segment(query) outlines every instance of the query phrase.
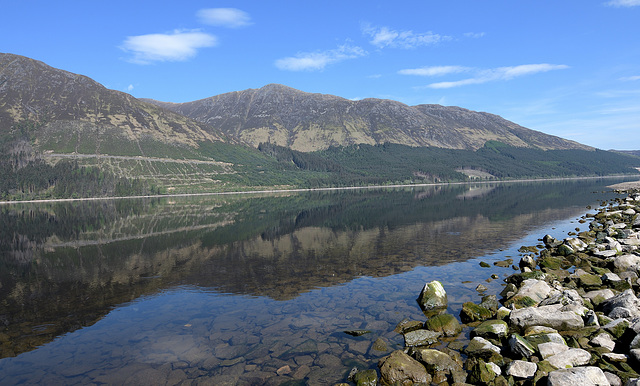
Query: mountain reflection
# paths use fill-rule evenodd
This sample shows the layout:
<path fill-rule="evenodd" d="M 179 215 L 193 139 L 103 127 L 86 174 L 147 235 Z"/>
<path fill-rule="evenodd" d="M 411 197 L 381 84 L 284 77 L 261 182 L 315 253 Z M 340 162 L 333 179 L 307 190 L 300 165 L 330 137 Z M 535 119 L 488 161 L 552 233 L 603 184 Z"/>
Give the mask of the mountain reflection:
<path fill-rule="evenodd" d="M 0 357 L 12 356 L 32 349 L 62 334 L 96 322 L 117 305 L 179 285 L 196 285 L 222 293 L 265 296 L 278 300 L 290 299 L 314 288 L 341 284 L 360 276 L 385 276 L 408 271 L 418 266 L 431 266 L 469 259 L 499 248 L 520 237 L 527 229 L 577 214 L 594 201 L 593 190 L 602 190 L 607 180 L 573 181 L 483 185 L 465 185 L 348 191 L 326 191 L 269 195 L 206 196 L 197 197 L 40 204 L 15 204 L 0 208 Z"/>

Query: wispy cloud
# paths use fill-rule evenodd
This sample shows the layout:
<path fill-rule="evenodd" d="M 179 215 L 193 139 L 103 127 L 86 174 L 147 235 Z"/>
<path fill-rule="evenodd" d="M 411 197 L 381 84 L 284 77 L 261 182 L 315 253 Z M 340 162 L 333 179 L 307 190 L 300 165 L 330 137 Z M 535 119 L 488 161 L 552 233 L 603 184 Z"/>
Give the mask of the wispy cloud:
<path fill-rule="evenodd" d="M 640 6 L 640 0 L 612 0 L 607 2 L 606 1 L 605 5 L 617 7 L 629 7 Z"/>
<path fill-rule="evenodd" d="M 464 33 L 465 38 L 466 37 L 473 38 L 480 38 L 485 36 L 485 32 L 467 32 L 469 33 Z"/>
<path fill-rule="evenodd" d="M 476 70 L 477 73 L 475 77 L 454 81 L 432 83 L 426 87 L 437 89 L 441 89 L 457 87 L 474 84 L 480 84 L 495 81 L 507 81 L 518 77 L 556 70 L 566 69 L 570 67 L 566 65 L 558 65 L 542 63 L 543 64 L 531 64 L 508 67 L 501 67 L 493 69 L 483 70 Z"/>
<path fill-rule="evenodd" d="M 411 30 L 401 31 L 394 30 L 388 27 L 375 27 L 365 23 L 362 27 L 362 32 L 371 38 L 370 43 L 379 48 L 383 48 L 387 47 L 408 49 L 415 48 L 420 46 L 433 45 L 446 40 L 450 40 L 451 37 L 437 34 L 432 32 L 420 33 L 415 33 Z"/>
<path fill-rule="evenodd" d="M 127 88 L 127 91 L 130 92 L 134 89 L 134 86 L 131 84 L 129 84 Z"/>
<path fill-rule="evenodd" d="M 120 47 L 124 51 L 129 53 L 133 56 L 128 61 L 138 64 L 150 64 L 154 62 L 173 61 L 185 61 L 195 56 L 199 48 L 211 47 L 217 45 L 217 38 L 209 34 L 197 31 L 186 31 L 176 30 L 171 33 L 165 34 L 151 34 L 127 37 Z"/>
<path fill-rule="evenodd" d="M 405 69 L 398 71 L 399 74 L 406 75 L 429 76 L 441 76 L 453 73 L 457 73 L 464 72 L 472 70 L 471 68 L 462 66 L 428 66 L 426 67 L 417 68 L 413 69 Z"/>
<path fill-rule="evenodd" d="M 622 81 L 636 81 L 640 80 L 640 76 L 630 76 L 628 77 L 623 77 L 619 79 Z"/>
<path fill-rule="evenodd" d="M 360 47 L 347 45 L 342 45 L 335 49 L 317 52 L 299 53 L 296 56 L 279 59 L 275 61 L 275 66 L 281 70 L 296 71 L 313 71 L 322 70 L 328 65 L 337 63 L 345 60 L 358 58 L 367 55 L 366 51 Z"/>
<path fill-rule="evenodd" d="M 208 9 L 202 9 L 197 12 L 197 16 L 200 22 L 208 25 L 235 28 L 244 27 L 252 24 L 249 14 L 241 10 L 234 8 L 212 8 Z"/>

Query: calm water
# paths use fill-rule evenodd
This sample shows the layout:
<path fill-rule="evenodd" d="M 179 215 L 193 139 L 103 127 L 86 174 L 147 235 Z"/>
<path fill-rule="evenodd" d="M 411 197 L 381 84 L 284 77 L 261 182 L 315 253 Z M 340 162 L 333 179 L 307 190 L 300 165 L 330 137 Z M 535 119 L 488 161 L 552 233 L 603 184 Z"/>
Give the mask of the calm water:
<path fill-rule="evenodd" d="M 503 281 L 489 279 L 494 272 L 502 278 L 514 272 L 511 268 L 481 268 L 478 263 L 520 258 L 519 246 L 539 244 L 537 239 L 548 232 L 559 238 L 580 225 L 576 219 L 590 206 L 613 196 L 604 188 L 618 179 L 551 182 L 467 185 L 265 195 L 249 195 L 17 205 L 0 206 L 0 384 L 216 384 L 332 384 L 343 380 L 353 366 L 374 367 L 377 359 L 402 346 L 403 338 L 392 331 L 403 318 L 425 320 L 415 300 L 425 282 L 440 279 L 449 295 L 451 313 L 458 315 L 462 302 L 480 299 L 475 287 L 481 283 L 496 292 Z M 366 329 L 372 332 L 357 338 L 343 333 L 350 329 Z"/>

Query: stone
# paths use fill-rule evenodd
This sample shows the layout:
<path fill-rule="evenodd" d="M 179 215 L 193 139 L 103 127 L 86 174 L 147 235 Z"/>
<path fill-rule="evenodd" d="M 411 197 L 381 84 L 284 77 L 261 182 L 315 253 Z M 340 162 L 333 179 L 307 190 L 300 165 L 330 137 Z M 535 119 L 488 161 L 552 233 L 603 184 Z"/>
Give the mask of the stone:
<path fill-rule="evenodd" d="M 557 330 L 576 330 L 584 327 L 584 323 L 582 317 L 573 311 L 563 311 L 561 305 L 551 305 L 547 306 L 532 307 L 513 310 L 510 315 L 509 318 L 511 324 L 523 330 L 528 327 L 538 325 L 551 327 Z"/>
<path fill-rule="evenodd" d="M 525 337 L 530 335 L 547 334 L 557 333 L 558 331 L 550 327 L 544 326 L 531 326 L 527 328 L 526 327 L 524 334 Z"/>
<path fill-rule="evenodd" d="M 573 249 L 569 246 L 565 244 L 563 244 L 558 247 L 558 254 L 560 254 L 562 256 L 567 256 L 571 255 L 575 253 L 575 250 Z"/>
<path fill-rule="evenodd" d="M 508 331 L 508 327 L 507 323 L 501 320 L 488 320 L 483 322 L 473 330 L 471 332 L 471 337 L 478 336 L 485 338 L 494 339 L 499 339 L 507 336 Z"/>
<path fill-rule="evenodd" d="M 616 375 L 612 373 L 608 372 L 605 371 L 604 373 L 610 385 L 611 386 L 622 386 L 622 380 Z"/>
<path fill-rule="evenodd" d="M 491 310 L 480 305 L 476 304 L 472 302 L 466 302 L 462 304 L 462 309 L 460 313 L 460 317 L 463 323 L 470 323 L 476 321 L 483 321 L 492 318 L 494 314 Z"/>
<path fill-rule="evenodd" d="M 611 298 L 615 296 L 615 294 L 612 290 L 607 288 L 607 289 L 596 290 L 587 292 L 584 297 L 590 300 L 595 307 L 600 304 L 606 300 Z"/>
<path fill-rule="evenodd" d="M 404 319 L 395 327 L 394 332 L 398 333 L 399 334 L 405 334 L 408 332 L 418 330 L 418 329 L 422 329 L 424 324 L 423 322 L 406 319 Z"/>
<path fill-rule="evenodd" d="M 526 339 L 521 336 L 517 334 L 512 334 L 508 340 L 508 344 L 511 352 L 522 357 L 529 358 L 535 353 L 535 349 Z"/>
<path fill-rule="evenodd" d="M 605 332 L 602 332 L 598 334 L 598 335 L 591 339 L 589 343 L 593 346 L 599 347 L 603 347 L 611 352 L 615 347 L 616 342 L 612 339 L 611 335 Z"/>
<path fill-rule="evenodd" d="M 584 301 L 577 291 L 572 289 L 563 289 L 563 290 L 549 295 L 547 298 L 540 302 L 540 306 L 552 305 L 557 304 L 566 305 L 573 304 L 584 305 Z"/>
<path fill-rule="evenodd" d="M 489 357 L 495 354 L 501 354 L 501 348 L 493 344 L 487 340 L 481 337 L 474 337 L 469 343 L 467 347 L 465 348 L 465 352 L 470 356 Z"/>
<path fill-rule="evenodd" d="M 517 360 L 510 362 L 505 371 L 507 375 L 522 379 L 531 378 L 534 376 L 537 370 L 537 365 L 534 363 L 520 360 Z"/>
<path fill-rule="evenodd" d="M 624 308 L 630 311 L 630 318 L 640 317 L 640 301 L 634 294 L 633 290 L 629 289 L 613 297 L 608 299 L 602 303 L 603 312 L 611 317 L 613 317 L 609 315 L 617 308 Z"/>
<path fill-rule="evenodd" d="M 447 354 L 435 349 L 414 349 L 414 357 L 423 364 L 429 373 L 432 374 L 436 372 L 444 372 L 448 374 L 453 374 L 453 372 L 462 370 L 461 366 Z"/>
<path fill-rule="evenodd" d="M 602 285 L 602 280 L 599 275 L 589 274 L 583 274 L 578 277 L 578 286 L 586 290 L 594 290 L 600 288 Z"/>
<path fill-rule="evenodd" d="M 543 280 L 532 279 L 528 279 L 523 281 L 522 285 L 515 295 L 514 295 L 505 303 L 506 307 L 513 303 L 517 308 L 519 305 L 526 306 L 532 306 L 538 304 L 548 296 L 551 291 L 551 287 Z M 527 299 L 527 301 L 521 303 L 522 299 Z"/>
<path fill-rule="evenodd" d="M 462 332 L 462 327 L 456 318 L 452 314 L 445 313 L 433 317 L 427 320 L 424 325 L 424 328 L 436 332 L 441 332 L 445 336 L 451 337 L 452 336 L 456 336 Z"/>
<path fill-rule="evenodd" d="M 629 254 L 626 254 L 618 256 L 612 258 L 613 265 L 616 272 L 631 271 L 637 271 L 640 264 L 640 256 Z"/>
<path fill-rule="evenodd" d="M 590 366 L 586 367 L 581 367 L 566 369 L 562 369 L 550 372 L 548 376 L 548 381 L 547 385 L 552 386 L 574 386 L 578 385 L 583 386 L 608 386 L 610 385 L 603 371 L 597 367 Z"/>
<path fill-rule="evenodd" d="M 564 244 L 568 246 L 575 251 L 580 252 L 584 251 L 587 247 L 588 246 L 585 242 L 578 238 L 568 238 L 564 240 Z"/>
<path fill-rule="evenodd" d="M 571 348 L 568 350 L 546 358 L 546 360 L 553 366 L 559 369 L 571 367 L 582 366 L 588 364 L 591 358 L 591 354 L 587 351 L 579 348 Z"/>
<path fill-rule="evenodd" d="M 544 236 L 542 240 L 546 248 L 555 248 L 562 244 L 562 241 L 558 240 L 551 236 L 551 235 L 548 234 Z"/>
<path fill-rule="evenodd" d="M 620 338 L 626 331 L 628 327 L 629 329 L 630 324 L 628 320 L 622 318 L 616 319 L 606 324 L 602 328 L 612 334 L 616 338 Z"/>
<path fill-rule="evenodd" d="M 533 256 L 529 255 L 527 255 L 522 257 L 519 263 L 519 267 L 521 270 L 525 268 L 535 269 L 536 265 L 536 262 Z"/>
<path fill-rule="evenodd" d="M 511 310 L 503 306 L 498 309 L 496 314 L 496 318 L 500 319 L 498 320 L 503 320 L 508 319 L 509 316 L 511 312 Z"/>
<path fill-rule="evenodd" d="M 537 350 L 540 344 L 552 342 L 553 343 L 563 344 L 566 345 L 564 338 L 558 333 L 546 333 L 542 334 L 535 334 L 527 335 L 525 339 Z"/>
<path fill-rule="evenodd" d="M 565 344 L 558 343 L 554 342 L 545 342 L 547 343 L 542 343 L 538 345 L 538 349 L 542 358 L 545 359 L 555 355 L 569 350 L 569 347 Z"/>
<path fill-rule="evenodd" d="M 435 309 L 446 308 L 448 304 L 448 300 L 446 292 L 442 285 L 439 281 L 433 281 L 429 283 L 426 283 L 421 292 L 417 300 L 418 304 L 419 304 L 423 311 L 429 311 Z"/>
<path fill-rule="evenodd" d="M 602 354 L 602 357 L 610 362 L 626 362 L 628 358 L 625 354 L 613 353 L 606 353 Z"/>
<path fill-rule="evenodd" d="M 437 332 L 423 329 L 409 332 L 404 335 L 405 342 L 405 346 L 411 347 L 422 346 L 426 346 L 434 344 L 438 342 L 438 338 L 443 335 L 441 332 Z"/>
<path fill-rule="evenodd" d="M 352 380 L 357 386 L 376 386 L 378 383 L 378 378 L 377 373 L 375 369 L 370 369 L 366 370 L 360 371 L 353 375 Z"/>
<path fill-rule="evenodd" d="M 498 375 L 495 371 L 495 366 L 484 361 L 480 359 L 476 361 L 474 365 L 471 367 L 469 375 L 469 381 L 473 384 L 477 384 L 486 385 L 491 383 Z"/>
<path fill-rule="evenodd" d="M 383 358 L 378 363 L 381 375 L 381 381 L 387 384 L 393 384 L 397 382 L 399 384 L 404 384 L 405 381 L 409 381 L 415 383 L 420 383 L 430 384 L 432 379 L 423 365 L 419 362 L 403 352 L 402 350 L 398 350 Z"/>

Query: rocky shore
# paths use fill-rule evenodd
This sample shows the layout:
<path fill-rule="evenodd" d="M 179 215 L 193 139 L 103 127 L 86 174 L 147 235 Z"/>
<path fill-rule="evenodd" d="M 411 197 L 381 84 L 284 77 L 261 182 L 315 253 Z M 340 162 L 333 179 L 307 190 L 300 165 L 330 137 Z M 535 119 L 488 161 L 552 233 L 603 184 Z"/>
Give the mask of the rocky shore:
<path fill-rule="evenodd" d="M 458 318 L 446 312 L 448 302 L 445 288 L 436 280 L 425 285 L 417 300 L 428 320 L 403 320 L 394 330 L 404 336 L 404 349 L 395 351 L 379 360 L 378 370 L 352 371 L 349 380 L 358 385 L 410 385 L 414 384 L 439 385 L 640 385 L 640 280 L 640 191 L 631 188 L 622 196 L 606 204 L 594 214 L 586 214 L 579 222 L 589 226 L 589 230 L 571 234 L 561 241 L 547 234 L 537 246 L 529 247 L 517 266 L 509 260 L 493 264 L 512 265 L 518 272 L 506 278 L 504 288 L 499 295 L 484 295 L 480 303 L 466 302 Z"/>

